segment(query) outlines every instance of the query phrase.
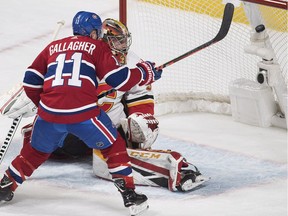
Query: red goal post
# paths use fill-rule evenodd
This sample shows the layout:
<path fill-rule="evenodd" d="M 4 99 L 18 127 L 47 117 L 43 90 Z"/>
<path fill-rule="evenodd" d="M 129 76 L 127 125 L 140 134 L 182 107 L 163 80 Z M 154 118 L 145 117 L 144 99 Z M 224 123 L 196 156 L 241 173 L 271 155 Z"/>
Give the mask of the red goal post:
<path fill-rule="evenodd" d="M 257 13 L 256 24 L 260 19 L 264 23 L 270 38 L 271 43 L 282 71 L 283 78 L 288 84 L 287 63 L 287 1 L 279 0 L 239 0 L 239 5 L 235 5 L 233 22 L 226 38 L 215 45 L 203 50 L 192 56 L 184 59 L 164 69 L 162 79 L 153 85 L 157 107 L 163 107 L 164 103 L 169 105 L 163 109 L 166 113 L 192 111 L 202 111 L 231 114 L 228 87 L 233 80 L 240 78 L 255 80 L 257 72 L 257 64 L 261 59 L 257 56 L 250 55 L 244 52 L 245 47 L 250 43 L 251 32 L 255 30 L 244 6 L 255 6 Z M 229 2 L 229 0 L 119 0 L 119 17 L 121 21 L 127 24 L 133 38 L 131 49 L 143 59 L 155 61 L 156 65 L 160 65 L 213 38 L 218 31 L 222 16 L 225 2 Z M 235 2 L 238 0 L 230 0 L 230 2 Z M 178 104 L 188 104 L 188 106 Z"/>
<path fill-rule="evenodd" d="M 125 0 L 119 0 L 119 19 L 122 23 L 126 24 L 127 22 L 127 1 Z"/>
<path fill-rule="evenodd" d="M 279 8 L 283 9 L 288 10 L 288 1 L 286 0 L 243 0 L 241 1 L 251 2 L 249 3 L 254 3 L 262 5 L 266 5 L 267 6 Z"/>

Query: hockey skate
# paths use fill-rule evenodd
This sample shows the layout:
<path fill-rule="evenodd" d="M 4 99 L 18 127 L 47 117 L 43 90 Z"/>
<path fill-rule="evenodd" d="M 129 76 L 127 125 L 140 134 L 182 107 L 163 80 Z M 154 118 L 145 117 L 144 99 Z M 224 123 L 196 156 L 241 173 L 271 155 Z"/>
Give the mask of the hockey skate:
<path fill-rule="evenodd" d="M 5 174 L 0 183 L 0 202 L 3 202 L 12 200 L 13 196 L 14 196 L 14 194 L 11 188 L 13 183 Z"/>
<path fill-rule="evenodd" d="M 124 206 L 128 208 L 131 216 L 136 216 L 140 215 L 146 211 L 149 207 L 149 206 L 147 203 L 147 199 L 146 195 L 142 194 L 138 194 L 132 189 L 126 188 L 125 183 L 126 182 L 122 179 L 116 179 L 114 182 L 114 183 L 118 190 L 121 194 L 124 202 Z"/>
<path fill-rule="evenodd" d="M 198 170 L 197 168 L 196 171 L 191 170 L 187 170 L 183 169 L 185 170 L 181 170 L 181 181 L 179 185 L 180 186 L 177 186 L 178 191 L 184 192 L 186 191 L 190 191 L 198 187 L 207 181 L 211 179 L 208 177 L 203 176 Z"/>

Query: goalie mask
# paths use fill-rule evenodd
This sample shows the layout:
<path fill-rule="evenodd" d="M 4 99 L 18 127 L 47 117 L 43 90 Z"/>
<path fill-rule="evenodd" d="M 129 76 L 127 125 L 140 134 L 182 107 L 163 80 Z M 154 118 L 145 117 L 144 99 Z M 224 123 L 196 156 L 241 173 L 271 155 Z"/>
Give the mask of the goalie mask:
<path fill-rule="evenodd" d="M 130 33 L 125 25 L 119 21 L 110 18 L 103 20 L 102 27 L 102 40 L 107 43 L 112 51 L 112 52 L 117 59 L 119 64 L 121 65 L 125 65 L 126 63 L 126 56 L 130 47 L 132 42 L 132 38 Z"/>

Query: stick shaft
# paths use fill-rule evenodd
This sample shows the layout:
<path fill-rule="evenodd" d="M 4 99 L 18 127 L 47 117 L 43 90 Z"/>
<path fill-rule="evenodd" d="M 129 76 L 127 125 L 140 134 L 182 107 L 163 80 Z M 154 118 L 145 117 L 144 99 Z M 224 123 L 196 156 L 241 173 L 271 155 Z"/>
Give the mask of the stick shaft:
<path fill-rule="evenodd" d="M 187 52 L 163 64 L 155 68 L 158 69 L 156 70 L 162 69 L 175 63 L 198 52 L 199 51 L 210 46 L 223 39 L 227 34 L 230 28 L 233 16 L 234 10 L 234 5 L 230 3 L 227 3 L 225 6 L 222 22 L 221 26 L 216 36 L 211 40 Z"/>
<path fill-rule="evenodd" d="M 19 125 L 21 121 L 22 117 L 22 115 L 13 120 L 12 124 L 5 139 L 5 140 L 0 149 L 0 164 L 1 164 L 8 149 L 12 140 Z"/>
<path fill-rule="evenodd" d="M 222 21 L 221 26 L 216 36 L 211 40 L 187 52 L 163 64 L 155 68 L 158 70 L 162 69 L 171 65 L 181 60 L 194 54 L 203 49 L 223 39 L 227 34 L 230 28 L 232 21 L 234 10 L 234 5 L 228 2 L 225 6 L 223 17 Z M 98 94 L 98 99 L 99 99 L 106 96 L 111 93 L 116 91 L 115 89 L 111 89 L 109 90 L 99 95 Z"/>
<path fill-rule="evenodd" d="M 62 26 L 64 26 L 65 22 L 66 21 L 62 20 L 57 22 L 57 26 L 55 30 L 54 31 L 52 39 L 52 41 L 56 40 L 57 37 Z"/>

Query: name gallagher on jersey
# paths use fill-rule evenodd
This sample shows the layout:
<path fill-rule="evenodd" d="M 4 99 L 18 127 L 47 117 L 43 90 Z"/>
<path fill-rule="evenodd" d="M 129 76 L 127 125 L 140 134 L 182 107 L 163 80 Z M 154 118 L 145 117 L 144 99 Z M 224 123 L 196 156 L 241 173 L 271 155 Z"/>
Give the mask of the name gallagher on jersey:
<path fill-rule="evenodd" d="M 56 52 L 61 52 L 70 50 L 74 51 L 75 50 L 82 50 L 87 52 L 92 55 L 92 54 L 96 47 L 96 45 L 89 42 L 85 42 L 74 41 L 67 43 L 66 42 L 62 43 L 58 43 L 49 47 L 50 56 Z"/>

